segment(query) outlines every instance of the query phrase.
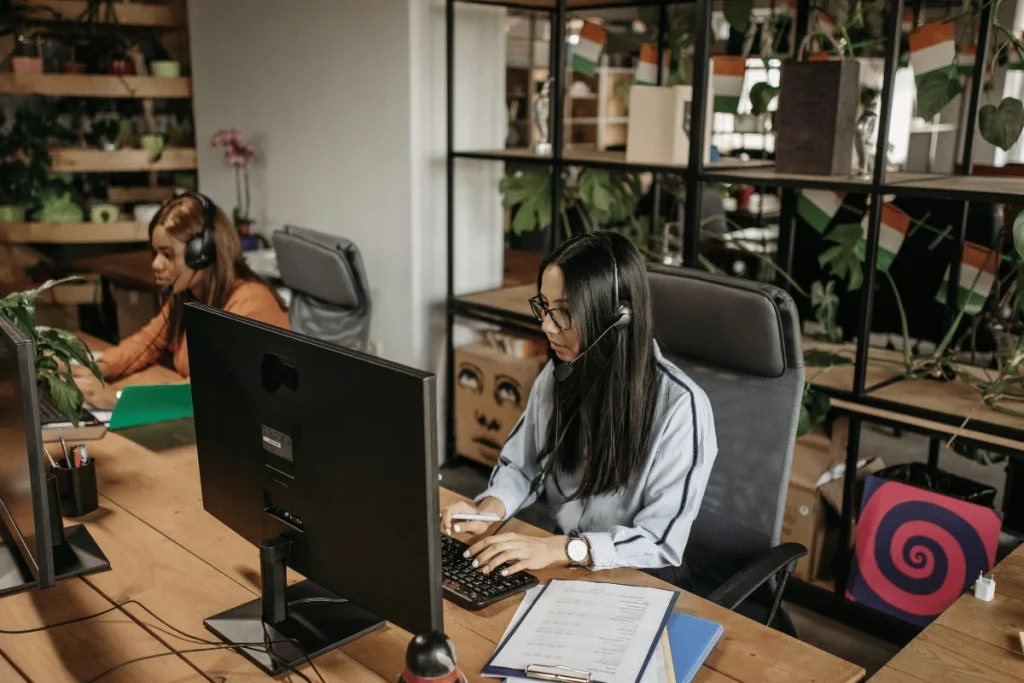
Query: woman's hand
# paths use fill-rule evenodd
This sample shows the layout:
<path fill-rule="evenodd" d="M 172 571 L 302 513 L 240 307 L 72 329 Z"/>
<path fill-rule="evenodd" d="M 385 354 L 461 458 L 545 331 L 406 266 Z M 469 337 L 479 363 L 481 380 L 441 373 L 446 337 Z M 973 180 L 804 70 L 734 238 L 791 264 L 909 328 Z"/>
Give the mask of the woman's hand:
<path fill-rule="evenodd" d="M 505 511 L 504 506 L 499 500 L 493 498 L 487 498 L 478 506 L 462 501 L 451 504 L 445 507 L 441 514 L 441 531 L 449 536 L 453 533 L 466 533 L 476 535 L 484 533 L 492 523 L 477 521 L 453 521 L 452 517 L 457 514 L 481 514 L 492 513 L 503 519 Z"/>
<path fill-rule="evenodd" d="M 479 566 L 484 574 L 489 574 L 504 563 L 509 567 L 501 572 L 501 576 L 509 576 L 524 570 L 538 570 L 553 566 L 567 566 L 571 563 L 566 551 L 568 536 L 551 536 L 541 538 L 514 533 L 505 533 L 483 539 L 468 550 L 465 557 L 475 557 L 473 565 Z"/>

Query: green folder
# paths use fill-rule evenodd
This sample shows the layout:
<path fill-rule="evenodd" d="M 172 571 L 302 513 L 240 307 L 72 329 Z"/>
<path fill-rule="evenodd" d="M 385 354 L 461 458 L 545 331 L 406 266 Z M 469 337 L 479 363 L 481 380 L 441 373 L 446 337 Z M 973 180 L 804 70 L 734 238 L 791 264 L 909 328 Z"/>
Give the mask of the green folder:
<path fill-rule="evenodd" d="M 190 384 L 162 384 L 164 385 L 128 386 L 123 389 L 112 413 L 109 429 L 115 430 L 149 424 L 189 418 L 193 416 L 193 410 Z"/>

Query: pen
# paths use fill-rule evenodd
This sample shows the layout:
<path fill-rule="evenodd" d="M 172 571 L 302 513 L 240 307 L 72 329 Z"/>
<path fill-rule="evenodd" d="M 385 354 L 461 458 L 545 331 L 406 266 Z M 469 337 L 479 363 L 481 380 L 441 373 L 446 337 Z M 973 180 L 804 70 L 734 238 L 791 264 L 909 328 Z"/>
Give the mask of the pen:
<path fill-rule="evenodd" d="M 46 455 L 50 463 L 52 468 L 57 468 L 58 466 L 49 453 L 47 448 L 46 448 L 44 444 L 43 448 Z"/>
<path fill-rule="evenodd" d="M 65 438 L 64 436 L 60 436 L 60 440 L 66 462 L 69 469 L 73 468 L 72 467 L 72 463 L 70 458 L 68 449 Z"/>

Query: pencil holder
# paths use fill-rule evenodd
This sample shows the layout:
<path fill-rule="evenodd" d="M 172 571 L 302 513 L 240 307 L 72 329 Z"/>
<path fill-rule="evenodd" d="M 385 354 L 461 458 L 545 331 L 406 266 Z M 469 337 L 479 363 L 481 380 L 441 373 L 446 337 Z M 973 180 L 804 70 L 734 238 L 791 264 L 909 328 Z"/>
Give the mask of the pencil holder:
<path fill-rule="evenodd" d="M 95 460 L 91 458 L 87 463 L 78 468 L 51 468 L 51 472 L 56 475 L 62 515 L 69 518 L 79 517 L 98 509 L 98 495 Z"/>

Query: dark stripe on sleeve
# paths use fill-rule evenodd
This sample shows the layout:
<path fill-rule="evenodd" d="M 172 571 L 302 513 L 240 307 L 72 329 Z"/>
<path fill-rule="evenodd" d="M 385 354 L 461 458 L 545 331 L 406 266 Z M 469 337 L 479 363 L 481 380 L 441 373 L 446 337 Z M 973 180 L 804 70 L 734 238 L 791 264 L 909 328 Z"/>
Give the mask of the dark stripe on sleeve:
<path fill-rule="evenodd" d="M 618 541 L 613 544 L 616 547 L 626 545 L 635 541 L 644 539 L 645 537 L 641 535 L 638 535 L 622 541 Z"/>
<path fill-rule="evenodd" d="M 684 389 L 690 397 L 693 426 L 693 460 L 684 484 L 684 491 L 678 512 L 669 524 L 662 536 L 656 544 L 660 546 L 664 544 L 675 524 L 684 512 L 688 498 L 692 476 L 698 465 L 699 448 L 698 425 L 695 396 L 693 391 L 680 379 L 673 374 L 669 368 L 658 362 L 659 368 L 674 382 Z"/>

